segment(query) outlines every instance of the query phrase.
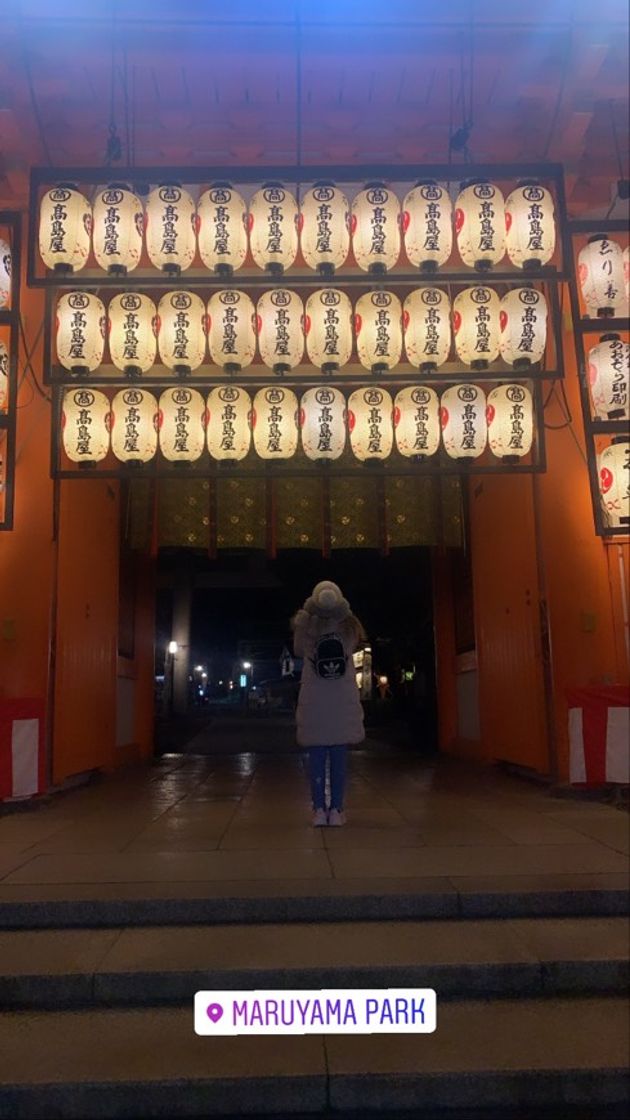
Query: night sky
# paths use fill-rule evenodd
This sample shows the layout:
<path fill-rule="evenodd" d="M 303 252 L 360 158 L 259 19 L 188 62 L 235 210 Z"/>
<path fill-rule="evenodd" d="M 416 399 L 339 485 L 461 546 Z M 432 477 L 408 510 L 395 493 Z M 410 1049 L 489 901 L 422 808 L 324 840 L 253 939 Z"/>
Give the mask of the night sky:
<path fill-rule="evenodd" d="M 387 672 L 392 665 L 415 662 L 432 669 L 433 653 L 430 552 L 426 549 L 397 549 L 387 558 L 372 550 L 339 551 L 326 561 L 317 553 L 304 550 L 282 552 L 275 561 L 261 555 L 220 553 L 216 562 L 192 553 L 186 557 L 200 577 L 238 579 L 242 586 L 199 589 L 194 595 L 192 640 L 193 658 L 201 660 L 213 658 L 222 673 L 227 671 L 227 665 L 236 657 L 238 641 L 269 642 L 270 654 L 278 657 L 290 634 L 289 620 L 319 580 L 330 579 L 338 583 L 364 625 L 375 652 L 375 667 Z M 171 593 L 165 588 L 158 595 L 157 634 L 158 644 L 168 640 L 170 627 Z M 160 555 L 160 570 L 166 574 L 179 559 L 176 553 Z M 255 580 L 272 585 L 260 587 L 246 586 Z"/>

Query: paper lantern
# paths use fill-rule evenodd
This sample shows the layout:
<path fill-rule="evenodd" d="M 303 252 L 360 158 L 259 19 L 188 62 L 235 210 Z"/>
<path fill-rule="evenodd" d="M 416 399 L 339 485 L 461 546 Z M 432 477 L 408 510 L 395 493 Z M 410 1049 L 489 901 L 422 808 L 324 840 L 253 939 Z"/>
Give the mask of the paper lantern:
<path fill-rule="evenodd" d="M 184 376 L 201 365 L 205 357 L 206 337 L 205 331 L 206 327 L 205 307 L 200 297 L 194 293 L 186 291 L 174 291 L 163 295 L 158 307 L 158 344 L 161 359 L 164 365 L 180 376 Z"/>
<path fill-rule="evenodd" d="M 254 401 L 252 415 L 252 425 L 255 451 L 262 458 L 268 460 L 288 459 L 296 453 L 298 441 L 298 405 L 295 392 L 279 387 L 266 387 L 257 392 Z"/>
<path fill-rule="evenodd" d="M 162 455 L 171 462 L 182 463 L 196 461 L 201 455 L 205 447 L 206 405 L 200 392 L 187 386 L 177 386 L 166 389 L 160 396 L 158 417 L 159 445 Z"/>
<path fill-rule="evenodd" d="M 525 386 L 517 384 L 506 384 L 494 388 L 487 397 L 486 412 L 486 419 L 488 427 L 488 441 L 491 451 L 496 457 L 508 459 L 525 457 L 530 451 L 533 439 L 533 402 L 530 390 Z"/>
<path fill-rule="evenodd" d="M 303 303 L 295 292 L 280 288 L 263 293 L 257 304 L 257 324 L 259 348 L 262 361 L 276 373 L 285 373 L 297 366 L 303 359 L 304 341 Z"/>
<path fill-rule="evenodd" d="M 325 276 L 332 276 L 336 270 L 345 264 L 349 252 L 350 236 L 350 221 L 348 200 L 342 191 L 330 183 L 320 182 L 306 192 L 301 201 L 299 218 L 301 251 L 307 266 L 318 271 Z"/>
<path fill-rule="evenodd" d="M 538 269 L 550 261 L 554 254 L 556 237 L 554 205 L 553 198 L 549 191 L 535 182 L 521 183 L 508 197 L 505 202 L 506 246 L 509 259 L 516 267 L 531 271 Z"/>
<path fill-rule="evenodd" d="M 630 344 L 622 341 L 618 334 L 608 334 L 602 336 L 599 343 L 588 352 L 588 369 L 590 392 L 596 418 L 601 420 L 630 419 L 629 398 L 630 364 Z"/>
<path fill-rule="evenodd" d="M 363 270 L 376 274 L 383 274 L 396 265 L 400 254 L 400 204 L 396 195 L 381 183 L 371 183 L 355 197 L 352 204 L 351 225 L 353 251 L 357 265 Z"/>
<path fill-rule="evenodd" d="M 402 309 L 399 299 L 394 293 L 385 291 L 363 293 L 355 305 L 355 327 L 358 356 L 363 366 L 373 372 L 381 373 L 392 369 L 399 363 L 402 350 Z"/>
<path fill-rule="evenodd" d="M 90 203 L 72 184 L 62 183 L 46 192 L 41 201 L 39 220 L 39 249 L 41 258 L 46 267 L 58 273 L 73 273 L 83 268 L 89 256 L 92 224 L 92 213 Z"/>
<path fill-rule="evenodd" d="M 146 295 L 133 292 L 127 292 L 116 296 L 110 301 L 108 309 L 109 333 L 109 347 L 112 363 L 130 377 L 136 377 L 148 371 L 154 365 L 156 358 L 157 313 L 153 301 Z"/>
<path fill-rule="evenodd" d="M 441 397 L 440 415 L 442 430 L 442 441 L 447 454 L 454 459 L 479 457 L 485 449 L 487 439 L 486 400 L 484 392 L 477 386 L 470 384 L 459 384 L 446 389 Z"/>
<path fill-rule="evenodd" d="M 243 197 L 228 183 L 217 183 L 201 194 L 197 204 L 197 233 L 200 256 L 205 266 L 219 275 L 229 277 L 244 264 L 247 253 L 247 220 L 246 207 Z"/>
<path fill-rule="evenodd" d="M 153 393 L 134 387 L 128 387 L 117 392 L 113 398 L 111 408 L 111 444 L 114 455 L 121 463 L 138 464 L 149 462 L 156 455 L 158 438 L 158 403 Z"/>
<path fill-rule="evenodd" d="M 357 390 L 350 395 L 348 402 L 348 426 L 352 452 L 359 461 L 384 460 L 391 454 L 393 443 L 393 403 L 389 392 L 379 387 L 368 387 Z"/>
<path fill-rule="evenodd" d="M 527 287 L 509 291 L 503 298 L 500 305 L 500 354 L 505 362 L 517 368 L 524 368 L 540 362 L 545 354 L 547 331 L 547 303 L 543 293 L 533 288 Z"/>
<path fill-rule="evenodd" d="M 62 442 L 65 453 L 71 461 L 86 465 L 90 465 L 103 460 L 108 454 L 110 443 L 110 404 L 106 394 L 93 388 L 82 387 L 65 391 L 63 400 L 61 421 L 62 429 Z"/>
<path fill-rule="evenodd" d="M 194 258 L 196 249 L 196 223 L 195 204 L 190 194 L 177 184 L 165 184 L 152 189 L 147 198 L 146 209 L 146 244 L 148 255 L 153 265 L 170 275 L 174 276 L 189 268 Z"/>
<path fill-rule="evenodd" d="M 435 182 L 429 181 L 418 183 L 406 196 L 403 203 L 402 218 L 402 227 L 406 254 L 411 264 L 420 268 L 423 273 L 435 273 L 439 267 L 448 261 L 452 250 L 452 205 L 447 191 Z"/>
<path fill-rule="evenodd" d="M 12 259 L 10 245 L 4 240 L 0 238 L 0 309 L 8 306 L 11 293 L 11 271 Z"/>
<path fill-rule="evenodd" d="M 407 359 L 414 366 L 424 371 L 433 371 L 448 360 L 451 344 L 450 302 L 446 293 L 439 289 L 430 287 L 413 290 L 406 298 L 403 309 L 404 342 Z"/>
<path fill-rule="evenodd" d="M 580 250 L 578 258 L 578 276 L 583 299 L 586 306 L 588 316 L 609 317 L 626 314 L 623 255 L 620 245 L 615 241 L 608 240 L 605 235 L 597 235 L 589 238 L 587 245 Z"/>
<path fill-rule="evenodd" d="M 6 410 L 8 403 L 9 381 L 9 354 L 5 344 L 0 338 L 0 411 Z"/>
<path fill-rule="evenodd" d="M 333 373 L 348 362 L 351 356 L 353 343 L 352 326 L 352 308 L 349 297 L 343 292 L 336 289 L 328 288 L 311 293 L 306 303 L 304 325 L 308 358 L 313 364 L 327 373 Z"/>
<path fill-rule="evenodd" d="M 253 195 L 249 207 L 248 222 L 251 252 L 257 266 L 268 271 L 273 275 L 280 275 L 294 263 L 298 248 L 298 209 L 296 199 L 281 184 L 267 183 Z"/>
<path fill-rule="evenodd" d="M 239 387 L 229 385 L 213 388 L 208 396 L 207 411 L 207 442 L 210 455 L 217 460 L 240 461 L 248 454 L 251 442 L 251 413 L 252 403 L 249 394 Z"/>
<path fill-rule="evenodd" d="M 135 269 L 139 262 L 142 253 L 144 226 L 144 215 L 141 200 L 124 184 L 112 184 L 97 194 L 93 208 L 93 232 L 92 236 L 94 252 L 97 263 L 110 274 L 123 275 Z"/>
<path fill-rule="evenodd" d="M 630 304 L 630 246 L 627 246 L 624 250 L 622 256 L 623 265 L 624 283 L 625 302 L 627 308 Z"/>
<path fill-rule="evenodd" d="M 229 373 L 235 373 L 251 364 L 255 354 L 256 342 L 256 320 L 254 306 L 249 296 L 245 293 L 237 290 L 230 289 L 216 292 L 209 299 L 207 319 L 209 346 L 211 360 Z"/>
<path fill-rule="evenodd" d="M 492 289 L 485 287 L 472 287 L 460 292 L 455 298 L 453 308 L 453 321 L 456 351 L 460 360 L 474 369 L 483 370 L 498 357 L 500 346 L 500 302 L 497 293 Z"/>
<path fill-rule="evenodd" d="M 396 444 L 400 454 L 407 458 L 422 458 L 433 455 L 438 451 L 440 440 L 440 414 L 437 394 L 432 388 L 421 386 L 408 386 L 397 393 L 394 403 L 394 420 Z"/>
<path fill-rule="evenodd" d="M 56 347 L 58 360 L 62 366 L 77 375 L 84 375 L 94 370 L 102 363 L 107 320 L 104 305 L 98 297 L 86 292 L 72 292 L 64 295 L 59 299 L 56 310 Z"/>
<path fill-rule="evenodd" d="M 337 389 L 327 386 L 309 389 L 302 397 L 300 404 L 300 422 L 302 446 L 307 457 L 311 460 L 334 460 L 339 458 L 344 450 L 346 438 L 346 403 L 343 394 Z"/>
<path fill-rule="evenodd" d="M 504 200 L 500 190 L 489 182 L 476 182 L 463 185 L 456 201 L 455 216 L 455 226 L 459 253 L 464 264 L 482 271 L 490 269 L 504 258 L 506 242 Z"/>
<path fill-rule="evenodd" d="M 610 446 L 606 447 L 598 457 L 600 492 L 605 521 L 608 528 L 621 528 L 630 526 L 630 443 L 625 436 L 614 438 Z"/>

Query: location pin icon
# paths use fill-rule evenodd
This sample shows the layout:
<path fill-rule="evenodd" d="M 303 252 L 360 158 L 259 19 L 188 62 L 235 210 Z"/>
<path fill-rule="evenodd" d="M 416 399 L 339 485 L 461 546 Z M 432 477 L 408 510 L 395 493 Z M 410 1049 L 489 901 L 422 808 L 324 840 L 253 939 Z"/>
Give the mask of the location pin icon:
<path fill-rule="evenodd" d="M 221 1018 L 223 1014 L 223 1007 L 217 1003 L 213 1003 L 207 1006 L 207 1015 L 212 1023 L 217 1023 Z"/>

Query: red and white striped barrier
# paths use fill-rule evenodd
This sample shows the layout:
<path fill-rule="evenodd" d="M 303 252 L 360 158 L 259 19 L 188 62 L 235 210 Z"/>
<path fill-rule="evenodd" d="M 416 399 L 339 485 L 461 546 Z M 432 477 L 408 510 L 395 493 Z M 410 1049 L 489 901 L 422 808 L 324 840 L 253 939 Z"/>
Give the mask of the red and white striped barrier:
<path fill-rule="evenodd" d="M 569 709 L 570 783 L 595 787 L 609 783 L 630 784 L 630 688 L 623 686 L 603 686 L 570 690 L 567 694 Z"/>
<path fill-rule="evenodd" d="M 45 709 L 43 700 L 31 699 L 0 700 L 0 800 L 14 800 L 26 798 L 44 792 L 46 784 L 45 750 L 44 743 L 44 725 Z"/>

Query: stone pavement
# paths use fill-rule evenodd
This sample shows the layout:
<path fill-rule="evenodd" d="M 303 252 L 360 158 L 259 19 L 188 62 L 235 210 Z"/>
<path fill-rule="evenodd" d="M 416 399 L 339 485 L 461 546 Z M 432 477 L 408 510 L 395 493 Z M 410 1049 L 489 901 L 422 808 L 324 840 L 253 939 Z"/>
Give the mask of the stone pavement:
<path fill-rule="evenodd" d="M 424 758 L 384 738 L 350 754 L 347 828 L 312 829 L 304 757 L 293 748 L 287 722 L 235 721 L 198 730 L 188 748 L 201 753 L 163 757 L 152 766 L 121 773 L 51 799 L 39 807 L 0 818 L 0 1118 L 111 1118 L 260 1116 L 357 1120 L 423 1115 L 428 1120 L 545 1120 L 625 1117 L 628 1102 L 627 915 L 628 816 L 608 805 L 553 797 L 544 786 L 452 760 Z M 199 1038 L 192 1031 L 192 998 L 196 989 L 434 987 L 438 994 L 438 1029 L 431 1035 Z"/>
<path fill-rule="evenodd" d="M 475 917 L 473 899 L 498 892 L 506 897 L 526 891 L 531 899 L 547 892 L 623 892 L 627 886 L 629 829 L 627 813 L 606 804 L 553 797 L 545 787 L 508 775 L 495 768 L 474 766 L 443 757 L 424 759 L 412 753 L 369 743 L 368 748 L 350 752 L 347 800 L 349 823 L 342 829 L 312 829 L 304 755 L 295 749 L 263 754 L 255 751 L 197 756 L 165 756 L 148 767 L 122 772 L 53 798 L 34 809 L 0 816 L 0 906 L 10 920 L 10 903 L 91 899 L 107 900 L 247 896 L 267 904 L 271 898 L 389 896 L 439 898 L 436 914 L 443 916 L 455 897 L 470 900 L 468 916 Z M 236 727 L 229 733 L 254 746 L 258 735 L 268 738 L 273 729 L 254 720 L 248 732 Z M 253 916 L 279 921 L 289 916 L 285 907 Z M 327 917 L 346 917 L 333 907 Z"/>

